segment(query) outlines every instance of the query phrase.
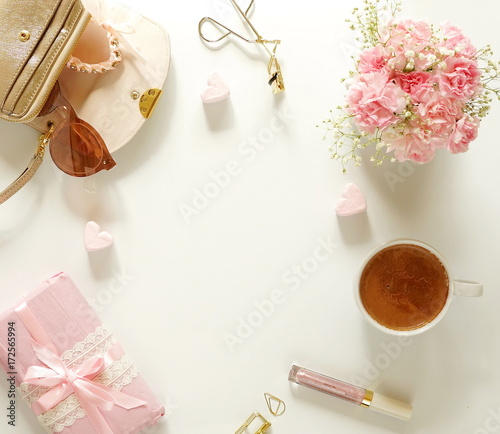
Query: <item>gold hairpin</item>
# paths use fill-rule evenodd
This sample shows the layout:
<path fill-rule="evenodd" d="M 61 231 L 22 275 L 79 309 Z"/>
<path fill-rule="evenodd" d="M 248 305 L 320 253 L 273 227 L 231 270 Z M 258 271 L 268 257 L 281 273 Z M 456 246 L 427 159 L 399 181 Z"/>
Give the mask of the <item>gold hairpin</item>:
<path fill-rule="evenodd" d="M 286 404 L 280 399 L 268 393 L 264 393 L 265 400 L 269 410 L 274 416 L 279 416 L 283 414 L 285 412 L 286 408 Z"/>
<path fill-rule="evenodd" d="M 249 43 L 256 43 L 261 45 L 266 50 L 270 57 L 267 68 L 268 69 L 269 79 L 268 83 L 272 88 L 273 93 L 276 94 L 283 92 L 285 88 L 281 68 L 276 56 L 276 52 L 277 46 L 282 42 L 279 40 L 267 40 L 263 38 L 255 28 L 248 18 L 248 14 L 254 3 L 254 0 L 251 1 L 247 9 L 243 12 L 239 5 L 234 0 L 230 0 L 237 11 L 246 22 L 257 38 L 254 40 L 246 38 L 210 17 L 205 17 L 200 20 L 198 27 L 198 33 L 203 40 L 210 43 L 215 43 L 219 42 L 231 34 Z M 207 22 L 208 22 L 223 32 L 220 37 L 216 39 L 209 39 L 203 34 L 202 27 Z M 269 44 L 274 45 L 271 51 L 268 47 Z"/>
<path fill-rule="evenodd" d="M 262 425 L 253 433 L 255 434 L 264 434 L 268 429 L 271 425 L 271 423 L 266 420 L 260 413 L 256 412 L 254 412 L 244 423 L 235 433 L 236 434 L 243 434 L 254 420 L 258 418 L 262 421 Z"/>

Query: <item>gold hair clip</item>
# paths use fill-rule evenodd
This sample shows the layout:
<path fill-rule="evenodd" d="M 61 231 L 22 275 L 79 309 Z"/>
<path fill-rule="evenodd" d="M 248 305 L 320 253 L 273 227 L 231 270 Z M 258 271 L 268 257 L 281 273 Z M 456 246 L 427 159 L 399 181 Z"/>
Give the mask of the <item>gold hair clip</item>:
<path fill-rule="evenodd" d="M 264 423 L 257 430 L 254 434 L 264 434 L 271 425 L 271 423 L 267 421 L 264 417 L 257 412 L 254 412 L 246 421 L 235 433 L 236 434 L 243 434 L 253 421 L 257 418 L 262 419 L 260 420 Z"/>
<path fill-rule="evenodd" d="M 276 94 L 283 92 L 285 88 L 281 68 L 276 56 L 276 52 L 277 46 L 282 42 L 279 40 L 267 40 L 262 37 L 251 23 L 248 17 L 248 14 L 254 3 L 254 0 L 251 1 L 247 9 L 243 12 L 239 5 L 234 0 L 230 0 L 237 11 L 246 22 L 257 38 L 254 40 L 248 39 L 228 28 L 228 27 L 209 17 L 205 17 L 200 20 L 198 28 L 198 33 L 203 40 L 210 43 L 215 43 L 219 42 L 231 34 L 249 43 L 255 43 L 260 44 L 266 50 L 270 57 L 267 68 L 268 69 L 269 79 L 268 83 L 272 88 L 273 93 Z M 209 39 L 203 34 L 202 27 L 207 21 L 215 27 L 222 31 L 222 35 L 216 39 Z M 268 48 L 268 43 L 273 45 L 272 51 Z"/>

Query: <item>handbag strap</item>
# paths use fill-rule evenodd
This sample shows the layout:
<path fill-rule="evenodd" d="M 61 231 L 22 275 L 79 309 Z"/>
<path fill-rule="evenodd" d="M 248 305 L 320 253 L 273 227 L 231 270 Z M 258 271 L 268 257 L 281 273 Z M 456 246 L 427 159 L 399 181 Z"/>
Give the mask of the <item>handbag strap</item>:
<path fill-rule="evenodd" d="M 46 146 L 49 142 L 54 129 L 54 125 L 51 125 L 49 131 L 43 134 L 39 138 L 39 142 L 35 153 L 29 163 L 27 167 L 18 178 L 0 193 L 0 204 L 2 204 L 20 190 L 34 175 L 42 163 Z"/>

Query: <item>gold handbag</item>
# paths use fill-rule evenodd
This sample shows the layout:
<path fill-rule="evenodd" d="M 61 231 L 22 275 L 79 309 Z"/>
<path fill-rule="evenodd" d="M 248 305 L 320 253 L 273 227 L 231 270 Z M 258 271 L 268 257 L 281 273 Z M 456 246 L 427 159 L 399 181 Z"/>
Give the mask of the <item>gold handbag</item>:
<path fill-rule="evenodd" d="M 2 29 L 0 36 L 0 118 L 12 122 L 29 123 L 39 114 L 47 100 L 62 70 L 90 19 L 90 15 L 84 8 L 80 0 L 0 0 L 0 25 Z M 6 201 L 31 179 L 42 162 L 45 148 L 50 138 L 51 130 L 47 125 L 47 131 L 40 137 L 37 149 L 27 168 L 23 172 L 9 187 L 0 193 L 0 204 Z"/>

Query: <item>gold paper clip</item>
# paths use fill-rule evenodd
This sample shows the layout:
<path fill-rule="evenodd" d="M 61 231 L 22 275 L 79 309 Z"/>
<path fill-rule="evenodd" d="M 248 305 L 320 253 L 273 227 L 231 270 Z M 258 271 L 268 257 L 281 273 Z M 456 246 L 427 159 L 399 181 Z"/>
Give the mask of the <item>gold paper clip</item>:
<path fill-rule="evenodd" d="M 254 434 L 264 434 L 271 425 L 271 423 L 267 421 L 264 417 L 257 412 L 254 412 L 246 421 L 235 433 L 236 434 L 243 434 L 250 425 L 256 418 L 260 418 L 261 419 L 263 423 Z"/>
<path fill-rule="evenodd" d="M 278 416 L 282 415 L 285 411 L 286 410 L 286 406 L 285 402 L 278 398 L 268 393 L 264 393 L 265 400 L 269 410 L 274 416 Z"/>
<path fill-rule="evenodd" d="M 248 14 L 254 3 L 254 0 L 251 1 L 247 9 L 243 12 L 239 5 L 234 0 L 230 0 L 233 5 L 241 16 L 246 22 L 257 38 L 254 40 L 248 39 L 228 28 L 228 27 L 209 17 L 205 17 L 200 20 L 198 27 L 198 31 L 201 38 L 208 43 L 217 43 L 232 34 L 246 42 L 260 44 L 266 50 L 270 57 L 267 68 L 268 69 L 269 79 L 268 83 L 272 88 L 273 93 L 276 94 L 283 92 L 285 89 L 283 78 L 280 65 L 276 57 L 276 52 L 277 46 L 282 42 L 279 40 L 267 40 L 262 37 L 251 23 L 248 17 Z M 222 31 L 222 35 L 216 39 L 209 39 L 203 34 L 202 27 L 207 21 L 215 27 Z M 266 46 L 269 44 L 274 44 L 272 51 Z"/>

